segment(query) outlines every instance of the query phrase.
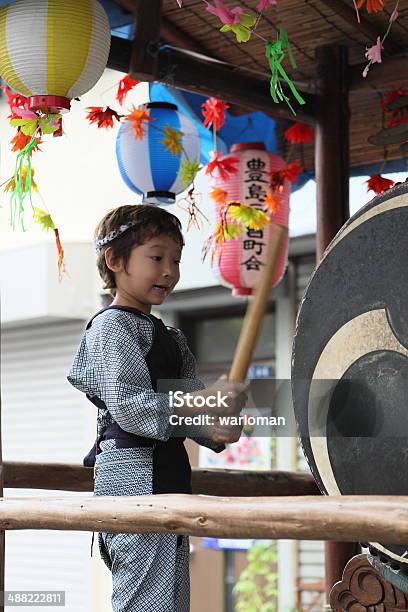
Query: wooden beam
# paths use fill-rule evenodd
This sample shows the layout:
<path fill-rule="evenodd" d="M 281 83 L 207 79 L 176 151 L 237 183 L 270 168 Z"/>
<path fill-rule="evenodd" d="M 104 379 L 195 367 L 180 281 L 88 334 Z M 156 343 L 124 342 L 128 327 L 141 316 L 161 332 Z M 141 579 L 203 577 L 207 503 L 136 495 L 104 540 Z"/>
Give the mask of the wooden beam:
<path fill-rule="evenodd" d="M 343 19 L 350 27 L 350 25 L 357 31 L 365 35 L 373 45 L 375 43 L 378 35 L 378 28 L 367 19 L 364 15 L 360 13 L 360 22 L 357 21 L 356 13 L 351 4 L 347 4 L 342 0 L 321 0 L 321 2 Z M 402 47 L 388 36 L 384 44 L 384 50 L 388 53 L 393 54 L 404 51 Z"/>
<path fill-rule="evenodd" d="M 378 88 L 387 89 L 387 84 L 397 83 L 403 79 L 408 67 L 408 57 L 397 43 L 393 42 L 388 46 L 390 37 L 385 42 L 385 50 L 394 55 L 384 56 L 381 64 L 376 64 L 369 73 L 367 78 L 363 78 L 362 73 L 366 64 L 361 64 L 350 67 L 349 74 L 349 84 L 350 90 L 369 88 L 374 85 Z M 178 26 L 175 25 L 165 17 L 161 17 L 160 36 L 171 45 L 199 53 L 206 56 L 223 61 L 222 57 L 211 51 Z M 354 9 L 342 0 L 323 0 L 327 6 L 343 17 L 349 23 L 353 23 L 355 27 L 359 26 Z M 373 40 L 378 34 L 376 28 L 361 14 L 362 19 L 360 31 Z M 137 0 L 115 0 L 116 3 L 129 12 L 133 14 L 136 8 Z M 312 88 L 314 83 L 309 84 L 293 81 L 299 90 L 307 91 L 307 84 Z M 122 72 L 129 71 L 129 65 L 124 69 L 122 65 Z M 265 78 L 264 74 L 258 73 L 261 78 Z"/>
<path fill-rule="evenodd" d="M 217 57 L 207 48 L 196 40 L 181 28 L 162 15 L 160 27 L 160 36 L 168 43 L 172 45 L 214 57 Z M 116 4 L 117 4 L 130 13 L 135 14 L 138 3 L 137 0 L 114 0 Z"/>
<path fill-rule="evenodd" d="M 180 88 L 207 96 L 215 96 L 240 105 L 252 111 L 262 111 L 276 118 L 295 120 L 294 116 L 285 103 L 276 104 L 272 101 L 269 90 L 270 86 L 270 81 L 269 77 L 256 76 L 251 72 L 233 65 L 209 59 L 203 56 L 186 51 L 166 47 L 161 52 L 159 58 L 159 71 L 155 78 L 164 83 L 168 83 Z M 295 119 L 309 123 L 313 123 L 316 104 L 316 95 L 301 92 L 306 102 L 305 106 L 300 106 L 293 102 L 297 114 Z M 284 87 L 286 94 L 292 97 L 291 93 Z"/>
<path fill-rule="evenodd" d="M 302 473 L 275 471 L 228 470 L 218 469 L 200 469 L 192 468 L 192 488 L 194 494 L 241 496 L 275 496 L 320 495 L 320 491 L 311 475 Z M 5 488 L 27 488 L 83 492 L 93 491 L 93 469 L 71 464 L 30 463 L 24 462 L 4 462 L 4 470 Z"/>
<path fill-rule="evenodd" d="M 322 495 L 312 476 L 306 473 L 269 470 L 256 471 L 246 470 L 198 469 L 192 468 L 192 488 L 194 494 L 220 495 L 249 497 L 266 496 L 276 497 L 285 496 Z"/>
<path fill-rule="evenodd" d="M 145 0 L 136 4 L 135 19 L 135 32 L 132 47 L 130 63 L 130 72 L 138 71 L 138 79 L 143 80 L 151 80 L 151 75 L 156 73 L 160 43 L 160 29 L 162 5 L 162 0 Z"/>
<path fill-rule="evenodd" d="M 207 96 L 216 96 L 254 111 L 263 111 L 274 117 L 295 120 L 289 109 L 284 103 L 274 104 L 269 93 L 269 77 L 257 77 L 251 72 L 226 63 L 213 60 L 198 54 L 165 46 L 159 51 L 157 63 L 158 67 L 156 75 L 150 75 L 150 80 L 156 80 L 188 91 L 192 91 Z M 125 72 L 129 71 L 132 42 L 112 36 L 111 48 L 108 67 Z M 316 96 L 312 94 L 301 92 L 307 103 L 301 107 L 295 105 L 297 114 L 295 119 L 309 123 L 313 123 L 316 104 Z M 146 78 L 146 74 L 141 74 L 137 70 L 132 72 L 132 76 L 137 79 Z"/>
<path fill-rule="evenodd" d="M 401 82 L 405 82 L 408 69 L 408 54 L 400 54 L 396 56 L 383 58 L 382 63 L 377 63 L 372 66 L 366 78 L 361 75 L 367 63 L 351 66 L 349 69 L 349 84 L 350 90 L 357 90 L 366 88 L 370 88 L 374 85 L 377 90 L 388 90 L 391 86 L 395 86 Z"/>
<path fill-rule="evenodd" d="M 408 541 L 408 497 L 345 496 L 297 497 L 267 498 L 215 497 L 175 494 L 161 495 L 129 496 L 89 496 L 76 499 L 72 497 L 9 497 L 0 499 L 0 528 L 7 530 L 32 529 L 45 529 L 125 533 L 147 533 L 152 532 L 185 534 L 195 536 L 312 540 L 359 541 L 376 541 L 399 544 Z"/>
<path fill-rule="evenodd" d="M 221 60 L 222 58 L 220 57 L 208 48 L 199 42 L 190 35 L 167 19 L 163 18 L 162 20 L 161 35 L 166 42 L 174 46 L 183 48 Z"/>

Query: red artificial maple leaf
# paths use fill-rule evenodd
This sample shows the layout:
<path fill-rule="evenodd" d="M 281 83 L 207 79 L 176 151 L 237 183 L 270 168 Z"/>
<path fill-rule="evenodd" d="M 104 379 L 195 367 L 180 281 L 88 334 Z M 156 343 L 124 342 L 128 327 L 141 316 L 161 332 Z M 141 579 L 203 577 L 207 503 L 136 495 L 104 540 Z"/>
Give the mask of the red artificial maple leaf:
<path fill-rule="evenodd" d="M 24 149 L 32 139 L 32 136 L 27 136 L 18 128 L 15 135 L 9 143 L 13 145 L 12 148 L 12 152 L 18 152 Z M 42 142 L 40 138 L 36 138 L 36 144 L 30 151 L 30 155 L 35 151 L 40 151 L 39 146 Z"/>
<path fill-rule="evenodd" d="M 213 125 L 217 132 L 224 124 L 226 119 L 225 112 L 230 106 L 221 100 L 215 97 L 210 97 L 201 105 L 203 109 L 202 113 L 204 117 L 204 127 L 210 127 Z"/>
<path fill-rule="evenodd" d="M 312 141 L 314 137 L 314 131 L 312 127 L 302 122 L 294 122 L 284 133 L 285 138 L 292 144 L 296 144 L 305 143 Z"/>
<path fill-rule="evenodd" d="M 300 162 L 300 160 L 295 160 L 295 161 L 287 165 L 285 169 L 283 170 L 284 176 L 288 181 L 293 182 L 297 179 L 297 178 L 303 171 L 304 170 Z"/>
<path fill-rule="evenodd" d="M 137 108 L 133 104 L 131 112 L 126 115 L 126 119 L 130 121 L 135 135 L 136 139 L 141 139 L 144 137 L 146 130 L 144 126 L 148 124 L 147 122 L 156 120 L 154 117 L 150 117 L 149 110 L 143 105 Z"/>
<path fill-rule="evenodd" d="M 280 171 L 276 171 L 270 172 L 271 180 L 270 185 L 272 189 L 272 191 L 282 191 L 284 183 L 285 178 L 283 172 L 283 170 L 278 170 Z"/>
<path fill-rule="evenodd" d="M 27 106 L 29 102 L 29 98 L 23 95 L 18 93 L 14 93 L 6 86 L 0 86 L 0 88 L 6 95 L 8 99 L 8 104 L 10 108 L 15 107 L 19 107 L 24 108 L 27 103 Z"/>
<path fill-rule="evenodd" d="M 214 187 L 209 195 L 216 203 L 221 204 L 225 203 L 227 196 L 228 195 L 226 191 L 221 188 L 217 187 Z"/>
<path fill-rule="evenodd" d="M 280 208 L 280 204 L 278 200 L 273 195 L 270 191 L 268 191 L 264 201 L 264 204 L 270 212 L 274 215 L 276 215 Z"/>
<path fill-rule="evenodd" d="M 235 156 L 224 157 L 222 160 L 219 153 L 215 152 L 214 159 L 207 164 L 206 173 L 214 177 L 213 173 L 217 170 L 222 180 L 226 180 L 230 174 L 235 174 L 239 170 L 234 166 L 241 160 Z"/>
<path fill-rule="evenodd" d="M 357 2 L 357 6 L 360 10 L 366 1 L 366 6 L 367 10 L 369 13 L 382 11 L 384 8 L 386 4 L 386 0 L 358 0 Z"/>
<path fill-rule="evenodd" d="M 114 110 L 108 106 L 104 107 L 87 107 L 88 114 L 86 118 L 88 119 L 91 124 L 96 123 L 98 128 L 112 128 L 114 124 L 114 119 L 120 121 L 122 116 Z"/>
<path fill-rule="evenodd" d="M 378 195 L 390 188 L 395 184 L 393 180 L 384 177 L 378 174 L 370 176 L 366 182 L 367 186 L 367 191 L 372 191 Z"/>
<path fill-rule="evenodd" d="M 135 80 L 128 74 L 119 81 L 116 98 L 120 105 L 122 105 L 124 101 L 128 92 L 142 81 Z"/>
<path fill-rule="evenodd" d="M 284 168 L 278 171 L 274 171 L 270 172 L 271 180 L 271 186 L 273 191 L 282 191 L 284 184 L 285 179 L 293 183 L 299 175 L 303 172 L 303 168 L 300 163 L 300 160 L 296 160 L 288 165 Z"/>

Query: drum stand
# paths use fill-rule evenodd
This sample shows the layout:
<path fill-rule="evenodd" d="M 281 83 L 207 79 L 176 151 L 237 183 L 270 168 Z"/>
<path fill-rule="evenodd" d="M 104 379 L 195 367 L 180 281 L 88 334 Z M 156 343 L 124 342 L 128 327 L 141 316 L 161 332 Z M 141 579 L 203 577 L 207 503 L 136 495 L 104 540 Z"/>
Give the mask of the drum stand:
<path fill-rule="evenodd" d="M 330 593 L 330 605 L 323 608 L 337 612 L 342 612 L 348 610 L 355 610 L 371 612 L 408 612 L 408 576 L 392 569 L 368 554 L 359 554 L 352 558 L 347 564 L 344 570 L 342 580 L 334 585 Z"/>

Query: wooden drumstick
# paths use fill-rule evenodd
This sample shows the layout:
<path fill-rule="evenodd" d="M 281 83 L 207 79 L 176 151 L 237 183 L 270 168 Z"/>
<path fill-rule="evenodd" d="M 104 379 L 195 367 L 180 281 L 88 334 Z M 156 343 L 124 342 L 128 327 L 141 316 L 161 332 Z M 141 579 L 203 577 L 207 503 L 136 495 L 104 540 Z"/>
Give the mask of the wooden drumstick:
<path fill-rule="evenodd" d="M 274 239 L 270 245 L 267 258 L 259 277 L 252 299 L 249 301 L 228 378 L 230 380 L 245 380 L 249 366 L 252 359 L 253 352 L 256 345 L 271 288 L 271 281 L 276 269 L 282 243 L 287 235 L 288 228 L 275 224 Z"/>

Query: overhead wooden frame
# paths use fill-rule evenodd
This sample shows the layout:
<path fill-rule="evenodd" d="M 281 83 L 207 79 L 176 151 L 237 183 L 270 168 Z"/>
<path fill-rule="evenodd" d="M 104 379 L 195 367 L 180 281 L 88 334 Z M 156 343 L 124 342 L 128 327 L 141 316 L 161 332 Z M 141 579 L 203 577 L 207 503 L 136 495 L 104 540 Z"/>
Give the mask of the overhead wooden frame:
<path fill-rule="evenodd" d="M 150 0 L 147 2 L 139 2 L 137 6 L 137 18 L 135 22 L 135 33 L 132 43 L 132 47 L 130 67 L 130 72 L 135 73 L 135 67 L 138 68 L 137 78 L 140 80 L 150 80 L 152 74 L 156 74 L 157 68 L 158 55 L 160 44 L 161 14 L 162 3 L 161 0 Z"/>
<path fill-rule="evenodd" d="M 360 14 L 360 20 L 357 22 L 355 11 L 352 6 L 341 0 L 321 0 L 321 2 L 342 18 L 345 22 L 353 24 L 354 29 L 368 37 L 374 43 L 378 35 L 377 29 L 364 15 Z M 404 49 L 397 43 L 389 35 L 383 44 L 384 50 L 391 54 L 402 52 Z"/>
<path fill-rule="evenodd" d="M 357 65 L 349 67 L 349 86 L 351 90 L 356 90 L 375 87 L 377 89 L 381 90 L 381 88 L 387 89 L 390 84 L 396 83 L 401 79 L 401 75 L 407 74 L 408 68 L 408 53 L 399 53 L 397 55 L 383 59 L 382 63 L 375 64 L 374 70 L 370 70 L 366 78 L 361 77 L 363 70 L 366 64 Z"/>
<path fill-rule="evenodd" d="M 131 50 L 126 41 L 113 39 L 112 50 L 108 66 L 130 73 L 136 78 L 149 81 L 156 80 L 207 96 L 214 95 L 249 111 L 260 110 L 278 119 L 294 120 L 294 116 L 284 104 L 274 105 L 269 94 L 269 75 L 243 69 L 233 64 L 225 62 L 183 30 L 161 15 L 162 0 L 149 0 L 149 2 L 139 2 L 135 0 L 114 0 L 117 4 L 135 15 L 136 32 Z M 363 79 L 362 74 L 365 64 L 349 67 L 349 91 L 372 88 L 386 89 L 388 84 L 396 82 L 407 68 L 408 54 L 399 52 L 399 46 L 391 40 L 387 50 L 390 55 Z M 313 124 L 315 120 L 318 93 L 321 84 L 317 81 L 300 83 L 294 80 L 295 85 L 307 102 L 303 107 L 296 107 L 297 119 Z M 342 0 L 321 0 L 332 10 L 349 22 L 356 23 L 355 27 L 365 34 L 372 37 L 374 30 L 372 24 L 362 16 L 360 25 L 356 22 L 354 10 Z M 163 48 L 164 41 L 173 46 Z M 200 55 L 190 55 L 193 51 Z"/>
<path fill-rule="evenodd" d="M 408 55 L 405 49 L 393 39 L 391 32 L 384 44 L 384 48 L 387 54 L 381 64 L 376 64 L 375 69 L 369 72 L 367 78 L 362 78 L 362 73 L 366 63 L 350 67 L 349 86 L 351 90 L 370 88 L 374 85 L 377 89 L 387 84 L 391 84 L 400 80 L 402 74 L 407 71 L 408 61 Z M 209 60 L 214 59 L 224 61 L 224 59 L 205 46 L 188 33 L 163 16 L 160 22 L 160 36 L 162 40 L 175 47 L 196 52 L 206 56 Z M 374 42 L 378 33 L 375 27 L 364 15 L 360 14 L 360 24 L 357 21 L 354 9 L 343 0 L 321 0 L 327 7 L 343 19 L 345 23 L 352 24 L 355 30 L 366 36 Z M 121 7 L 131 13 L 135 14 L 137 7 L 142 8 L 144 3 L 137 0 L 113 0 Z M 316 83 L 300 83 L 294 79 L 295 86 L 300 90 L 312 92 L 316 87 Z M 149 1 L 149 12 L 155 11 L 154 5 Z M 259 77 L 267 78 L 267 71 Z"/>
<path fill-rule="evenodd" d="M 124 72 L 130 72 L 133 78 L 148 81 L 159 81 L 178 88 L 199 93 L 206 96 L 216 96 L 254 111 L 262 111 L 276 118 L 293 120 L 294 116 L 285 104 L 275 104 L 272 100 L 269 93 L 269 77 L 259 77 L 246 70 L 184 50 L 164 45 L 158 48 L 153 65 L 148 54 L 141 52 L 132 60 L 133 45 L 131 41 L 113 36 L 108 63 L 108 67 Z M 316 95 L 301 92 L 307 104 L 296 108 L 296 119 L 309 123 L 315 122 Z M 137 64 L 144 56 L 147 64 Z M 152 73 L 147 72 L 152 64 L 155 69 Z"/>
<path fill-rule="evenodd" d="M 183 48 L 210 56 L 219 59 L 204 46 L 197 41 L 191 36 L 170 22 L 169 20 L 162 16 L 160 22 L 160 36 L 171 45 Z M 118 5 L 130 13 L 134 14 L 137 6 L 137 0 L 114 0 Z M 155 12 L 155 7 L 149 2 L 149 10 Z"/>

